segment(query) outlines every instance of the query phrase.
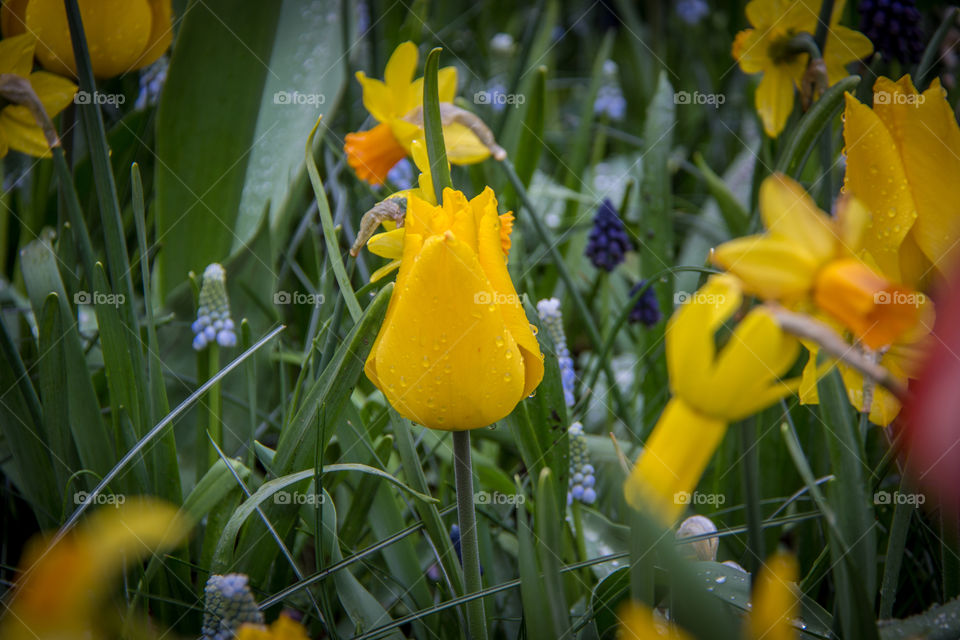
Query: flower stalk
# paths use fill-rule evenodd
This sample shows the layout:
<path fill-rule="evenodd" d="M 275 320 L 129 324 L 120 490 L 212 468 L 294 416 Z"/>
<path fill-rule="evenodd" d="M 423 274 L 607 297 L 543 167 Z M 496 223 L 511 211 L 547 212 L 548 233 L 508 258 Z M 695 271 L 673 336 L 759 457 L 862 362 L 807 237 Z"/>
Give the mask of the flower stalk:
<path fill-rule="evenodd" d="M 462 559 L 465 585 L 465 596 L 482 591 L 473 486 L 473 476 L 470 445 L 470 432 L 466 430 L 453 432 L 454 448 L 454 467 Z M 482 598 L 475 598 L 466 604 L 469 634 L 472 640 L 483 640 L 487 639 L 486 622 Z"/>

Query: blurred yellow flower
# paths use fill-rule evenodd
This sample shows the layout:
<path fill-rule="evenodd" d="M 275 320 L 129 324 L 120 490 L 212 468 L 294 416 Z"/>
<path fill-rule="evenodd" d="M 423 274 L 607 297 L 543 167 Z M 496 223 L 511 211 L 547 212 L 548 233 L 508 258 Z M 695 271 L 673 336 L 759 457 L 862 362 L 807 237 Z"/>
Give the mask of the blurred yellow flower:
<path fill-rule="evenodd" d="M 108 78 L 147 66 L 158 59 L 169 48 L 173 34 L 171 0 L 78 0 L 93 71 L 97 77 Z M 0 16 L 3 35 L 7 37 L 28 32 L 38 37 L 37 58 L 46 69 L 65 75 L 76 76 L 76 67 L 64 3 L 60 0 L 14 0 L 4 2 Z"/>
<path fill-rule="evenodd" d="M 99 630 L 104 618 L 104 600 L 111 594 L 124 566 L 138 561 L 156 551 L 174 547 L 184 540 L 191 526 L 173 506 L 153 499 L 137 498 L 128 500 L 120 506 L 100 508 L 85 521 L 50 547 L 47 540 L 34 539 L 25 550 L 8 610 L 0 622 L 0 636 L 7 640 L 31 640 L 53 638 L 60 640 L 89 640 L 104 637 Z"/>
<path fill-rule="evenodd" d="M 881 76 L 874 85 L 874 105 L 872 110 L 847 93 L 843 130 L 847 162 L 844 189 L 866 203 L 875 216 L 864 238 L 864 246 L 884 274 L 911 287 L 925 289 L 934 274 L 949 270 L 960 258 L 960 200 L 956 196 L 957 177 L 960 173 L 960 126 L 937 78 L 925 92 L 919 94 L 908 75 L 896 82 Z"/>
<path fill-rule="evenodd" d="M 501 237 L 502 225 L 493 191 L 489 188 L 470 201 L 459 191 L 444 189 L 443 206 L 435 206 L 413 194 L 409 194 L 402 236 L 395 233 L 389 241 L 370 242 L 385 256 L 401 260 L 395 290 L 365 366 L 366 374 L 400 414 L 427 427 L 445 430 L 465 430 L 487 426 L 506 416 L 537 387 L 543 376 L 543 358 L 508 272 Z"/>
<path fill-rule="evenodd" d="M 45 71 L 32 72 L 34 52 L 37 42 L 34 36 L 26 34 L 0 40 L 0 74 L 11 74 L 28 79 L 32 88 L 47 114 L 52 118 L 72 102 L 77 87 L 69 80 Z M 8 104 L 0 110 L 0 157 L 5 156 L 10 149 L 38 157 L 49 157 L 51 153 L 47 138 L 28 107 L 21 104 Z"/>
<path fill-rule="evenodd" d="M 797 358 L 800 346 L 797 340 L 783 332 L 768 311 L 761 307 L 753 309 L 741 320 L 724 346 L 718 350 L 715 344 L 715 333 L 741 307 L 742 284 L 731 274 L 714 275 L 671 317 L 666 330 L 666 358 L 672 396 L 625 483 L 625 497 L 634 508 L 651 508 L 664 522 L 673 523 L 684 510 L 689 495 L 694 489 L 725 433 L 728 423 L 750 416 L 796 390 L 800 380 L 785 381 L 781 378 Z"/>
<path fill-rule="evenodd" d="M 617 615 L 621 625 L 617 636 L 619 640 L 692 640 L 694 638 L 675 625 L 665 620 L 656 620 L 653 611 L 643 603 L 631 602 L 621 608 Z"/>
<path fill-rule="evenodd" d="M 786 553 L 778 553 L 768 559 L 757 575 L 752 596 L 753 606 L 749 619 L 750 637 L 765 640 L 795 640 L 797 634 L 792 624 L 799 614 L 799 601 L 796 583 L 798 576 L 798 569 L 795 557 Z"/>
<path fill-rule="evenodd" d="M 309 640 L 305 629 L 303 625 L 283 613 L 269 626 L 246 623 L 241 626 L 236 634 L 236 640 Z"/>
<path fill-rule="evenodd" d="M 366 131 L 347 134 L 344 147 L 348 162 L 360 178 L 374 185 L 383 184 L 390 169 L 410 152 L 413 140 L 423 137 L 423 130 L 415 117 L 422 106 L 423 94 L 423 77 L 414 79 L 419 56 L 416 45 L 408 41 L 398 46 L 388 60 L 383 81 L 368 77 L 362 72 L 357 72 L 356 76 L 363 88 L 363 105 L 379 124 Z M 442 125 L 448 161 L 459 165 L 477 163 L 487 158 L 491 152 L 469 127 L 457 121 Z M 455 67 L 445 67 L 438 71 L 438 94 L 441 103 L 453 104 L 457 88 L 457 75 Z"/>
<path fill-rule="evenodd" d="M 809 54 L 793 50 L 790 40 L 801 33 L 814 35 L 822 2 L 818 0 L 753 0 L 746 6 L 746 15 L 753 28 L 743 30 L 736 36 L 731 52 L 744 72 L 750 74 L 763 73 L 762 78 L 756 90 L 755 105 L 767 135 L 773 139 L 781 133 L 794 106 L 794 88 L 799 86 L 808 66 Z M 838 24 L 846 2 L 839 0 L 834 6 L 822 54 L 830 86 L 847 75 L 846 65 L 869 55 L 874 50 L 870 40 L 863 34 Z"/>
<path fill-rule="evenodd" d="M 776 174 L 763 181 L 760 190 L 760 211 L 768 233 L 735 239 L 715 248 L 711 260 L 744 281 L 745 290 L 767 300 L 775 300 L 790 306 L 812 304 L 848 328 L 859 341 L 874 349 L 889 345 L 916 323 L 918 315 L 913 292 L 892 283 L 857 258 L 870 215 L 859 201 L 845 196 L 838 201 L 836 219 L 819 210 L 800 184 L 781 174 Z"/>

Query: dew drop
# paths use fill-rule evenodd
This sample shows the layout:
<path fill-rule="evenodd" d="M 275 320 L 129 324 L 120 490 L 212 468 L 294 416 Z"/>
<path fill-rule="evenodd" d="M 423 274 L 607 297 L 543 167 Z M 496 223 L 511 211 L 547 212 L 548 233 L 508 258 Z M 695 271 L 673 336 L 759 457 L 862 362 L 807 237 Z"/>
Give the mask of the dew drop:
<path fill-rule="evenodd" d="M 532 332 L 534 336 L 538 335 L 538 327 L 532 324 L 530 326 Z"/>
<path fill-rule="evenodd" d="M 427 356 L 424 356 L 421 363 L 423 368 L 425 369 L 429 368 L 430 364 L 430 362 Z"/>
<path fill-rule="evenodd" d="M 512 378 L 512 377 L 510 373 L 505 373 L 503 377 L 504 382 L 509 382 Z"/>
<path fill-rule="evenodd" d="M 513 355 L 512 351 L 511 350 L 507 350 L 505 353 L 505 358 L 508 360 L 512 359 Z"/>
<path fill-rule="evenodd" d="M 495 343 L 497 347 L 503 347 L 504 343 L 504 341 L 503 336 L 499 335 L 495 338 Z"/>

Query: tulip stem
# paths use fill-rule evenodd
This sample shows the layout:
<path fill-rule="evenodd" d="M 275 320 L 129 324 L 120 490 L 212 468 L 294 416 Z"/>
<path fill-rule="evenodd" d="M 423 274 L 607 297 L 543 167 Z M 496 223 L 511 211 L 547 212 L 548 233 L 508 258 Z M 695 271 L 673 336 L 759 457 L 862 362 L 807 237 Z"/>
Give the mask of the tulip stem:
<path fill-rule="evenodd" d="M 465 596 L 482 591 L 480 570 L 478 541 L 474 500 L 470 437 L 469 431 L 453 431 L 454 449 L 454 465 L 462 563 L 465 583 Z M 469 635 L 472 640 L 486 640 L 487 636 L 485 613 L 482 599 L 478 598 L 467 602 L 467 615 Z"/>

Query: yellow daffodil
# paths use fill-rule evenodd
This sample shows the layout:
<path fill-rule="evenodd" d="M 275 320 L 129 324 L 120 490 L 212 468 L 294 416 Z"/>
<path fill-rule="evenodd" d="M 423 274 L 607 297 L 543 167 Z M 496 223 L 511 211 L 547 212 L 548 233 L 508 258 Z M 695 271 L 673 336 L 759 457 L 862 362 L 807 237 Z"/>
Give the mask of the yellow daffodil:
<path fill-rule="evenodd" d="M 814 35 L 822 2 L 818 0 L 753 0 L 746 6 L 746 15 L 752 27 L 740 32 L 733 43 L 732 54 L 744 72 L 750 74 L 763 73 L 755 95 L 755 105 L 767 135 L 774 139 L 781 133 L 793 108 L 795 87 L 799 87 L 808 66 L 809 54 L 795 50 L 790 41 L 799 34 Z M 863 34 L 838 24 L 845 2 L 841 0 L 835 3 L 822 55 L 830 86 L 847 75 L 845 67 L 851 62 L 865 58 L 873 51 L 872 43 Z"/>
<path fill-rule="evenodd" d="M 627 501 L 636 508 L 651 508 L 664 522 L 673 523 L 687 504 L 682 495 L 692 492 L 724 435 L 728 424 L 754 414 L 795 390 L 799 380 L 784 381 L 780 379 L 795 361 L 800 348 L 797 340 L 783 333 L 769 312 L 761 307 L 751 310 L 737 326 L 725 346 L 718 351 L 715 345 L 715 333 L 742 305 L 742 285 L 733 275 L 715 275 L 671 317 L 666 330 L 666 358 L 672 396 L 649 438 L 625 486 Z"/>
<path fill-rule="evenodd" d="M 422 120 L 423 78 L 414 79 L 419 56 L 416 45 L 408 41 L 398 46 L 387 63 L 383 81 L 368 77 L 362 72 L 357 72 L 356 77 L 362 86 L 364 106 L 379 124 L 367 131 L 351 133 L 346 136 L 344 148 L 348 162 L 360 178 L 374 185 L 383 184 L 390 169 L 410 152 L 413 141 L 423 136 L 423 129 L 418 117 Z M 469 127 L 461 122 L 452 122 L 442 125 L 448 161 L 459 165 L 477 163 L 487 158 L 492 152 Z M 455 67 L 445 67 L 438 71 L 438 93 L 441 104 L 452 104 L 457 90 L 457 75 Z"/>
<path fill-rule="evenodd" d="M 309 637 L 303 625 L 295 621 L 285 614 L 281 613 L 277 620 L 269 626 L 246 623 L 241 626 L 236 634 L 236 640 L 308 640 Z"/>
<path fill-rule="evenodd" d="M 757 575 L 753 591 L 753 606 L 749 619 L 750 637 L 759 640 L 796 640 L 797 634 L 791 622 L 799 616 L 799 601 L 796 584 L 798 573 L 796 558 L 788 553 L 778 553 L 768 559 Z"/>
<path fill-rule="evenodd" d="M 874 85 L 874 105 L 872 110 L 847 93 L 843 129 L 847 162 L 844 189 L 866 203 L 875 216 L 864 238 L 865 247 L 885 275 L 915 288 L 924 288 L 934 275 L 950 268 L 960 259 L 960 203 L 955 192 L 960 169 L 960 126 L 937 78 L 925 92 L 919 94 L 908 75 L 895 82 L 881 76 Z"/>
<path fill-rule="evenodd" d="M 172 37 L 172 15 L 171 0 L 78 0 L 93 71 L 97 77 L 108 78 L 147 66 L 156 60 L 169 48 Z M 65 75 L 76 76 L 76 67 L 64 3 L 60 0 L 14 0 L 4 2 L 2 9 L 2 33 L 8 37 L 28 32 L 38 37 L 37 58 L 46 69 Z"/>
<path fill-rule="evenodd" d="M 836 219 L 819 210 L 801 186 L 786 176 L 775 174 L 761 184 L 759 207 L 768 233 L 735 239 L 716 248 L 712 254 L 713 262 L 739 277 L 747 291 L 764 299 L 778 301 L 790 306 L 813 305 L 844 325 L 863 343 L 874 349 L 889 345 L 917 322 L 917 307 L 910 301 L 913 292 L 892 283 L 857 258 L 864 231 L 870 219 L 869 213 L 858 200 L 845 196 L 838 202 Z"/>
<path fill-rule="evenodd" d="M 443 206 L 434 205 L 412 194 L 408 197 L 402 236 L 395 232 L 389 241 L 370 242 L 389 257 L 401 259 L 395 290 L 365 366 L 366 374 L 400 414 L 427 427 L 445 430 L 465 430 L 487 426 L 506 416 L 537 387 L 543 377 L 543 357 L 507 271 L 502 239 L 502 225 L 494 193 L 489 187 L 471 201 L 455 189 L 444 189 Z"/>
<path fill-rule="evenodd" d="M 62 77 L 43 71 L 32 72 L 34 51 L 37 41 L 32 35 L 27 34 L 0 40 L 0 74 L 11 74 L 28 79 L 33 90 L 49 117 L 53 117 L 70 104 L 77 89 L 73 83 Z M 0 110 L 0 157 L 5 156 L 10 148 L 36 157 L 49 157 L 51 153 L 47 138 L 28 107 L 21 104 L 8 104 Z"/>
<path fill-rule="evenodd" d="M 123 566 L 146 557 L 153 552 L 174 547 L 186 537 L 190 526 L 174 506 L 151 499 L 129 499 L 123 505 L 102 507 L 80 525 L 50 547 L 45 540 L 33 540 L 25 551 L 8 610 L 0 622 L 0 636 L 8 640 L 34 640 L 38 638 L 56 638 L 60 640 L 87 640 L 104 637 L 98 632 L 106 609 L 103 601 L 112 593 Z"/>
<path fill-rule="evenodd" d="M 619 635 L 616 637 L 620 640 L 693 640 L 693 637 L 675 625 L 665 620 L 656 619 L 652 610 L 642 603 L 631 602 L 620 609 L 618 616 L 620 623 Z"/>

